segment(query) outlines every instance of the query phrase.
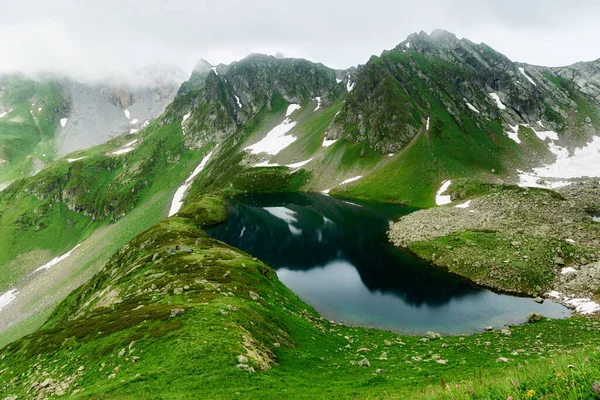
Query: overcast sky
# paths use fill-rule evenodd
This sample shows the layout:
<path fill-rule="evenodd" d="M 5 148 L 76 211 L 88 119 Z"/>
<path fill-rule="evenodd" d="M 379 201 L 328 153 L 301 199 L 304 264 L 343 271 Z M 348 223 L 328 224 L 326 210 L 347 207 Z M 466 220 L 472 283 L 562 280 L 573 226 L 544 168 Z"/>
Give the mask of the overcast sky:
<path fill-rule="evenodd" d="M 366 62 L 371 55 L 393 47 L 411 33 L 422 30 L 429 32 L 437 28 L 445 29 L 478 43 L 484 42 L 516 61 L 552 66 L 566 65 L 582 60 L 600 59 L 600 0 L 367 0 L 359 1 L 299 0 L 295 1 L 255 0 L 185 0 L 169 1 L 147 0 L 20 0 L 0 0 L 0 72 L 21 71 L 29 74 L 49 70 L 82 79 L 112 74 L 122 74 L 133 69 L 158 62 L 177 65 L 187 73 L 200 57 L 214 64 L 231 62 L 252 52 L 281 53 L 286 56 L 304 57 L 339 69 Z"/>

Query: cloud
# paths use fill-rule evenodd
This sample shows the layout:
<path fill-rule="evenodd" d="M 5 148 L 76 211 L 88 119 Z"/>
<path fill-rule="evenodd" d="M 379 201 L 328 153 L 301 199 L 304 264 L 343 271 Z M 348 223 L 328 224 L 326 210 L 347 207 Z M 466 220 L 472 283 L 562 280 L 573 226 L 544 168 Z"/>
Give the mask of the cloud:
<path fill-rule="evenodd" d="M 393 47 L 414 31 L 442 28 L 477 42 L 485 42 L 514 60 L 544 65 L 557 66 L 600 57 L 595 42 L 600 30 L 595 20 L 600 13 L 600 2 L 583 0 L 573 2 L 560 0 L 483 2 L 478 0 L 380 1 L 341 1 L 305 0 L 301 2 L 283 2 L 272 0 L 221 0 L 125 1 L 79 2 L 71 0 L 55 0 L 51 2 L 39 1 L 0 2 L 0 71 L 21 71 L 32 75 L 47 70 L 80 79 L 93 79 L 130 74 L 132 70 L 156 63 L 173 64 L 189 72 L 201 56 L 213 63 L 228 63 L 252 52 L 260 52 L 307 58 L 333 67 L 342 68 L 366 62 L 371 55 Z"/>

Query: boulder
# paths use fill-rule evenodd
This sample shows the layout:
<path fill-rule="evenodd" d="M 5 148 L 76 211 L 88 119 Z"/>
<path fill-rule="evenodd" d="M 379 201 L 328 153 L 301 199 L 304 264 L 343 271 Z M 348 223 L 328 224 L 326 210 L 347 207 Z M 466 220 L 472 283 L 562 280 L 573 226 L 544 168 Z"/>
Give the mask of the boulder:
<path fill-rule="evenodd" d="M 364 358 L 360 361 L 359 361 L 357 365 L 360 367 L 370 367 L 371 364 L 367 358 Z"/>
<path fill-rule="evenodd" d="M 236 368 L 244 370 L 250 373 L 254 373 L 255 371 L 253 367 L 251 367 L 246 364 L 238 364 Z"/>
<path fill-rule="evenodd" d="M 170 315 L 171 317 L 175 317 L 184 313 L 185 313 L 185 309 L 181 308 L 176 308 L 171 310 Z"/>
<path fill-rule="evenodd" d="M 529 323 L 534 323 L 540 321 L 544 318 L 543 314 L 542 314 L 538 312 L 532 312 L 527 315 L 526 320 Z"/>
<path fill-rule="evenodd" d="M 441 338 L 441 335 L 438 333 L 430 331 L 429 330 L 426 334 L 426 337 L 431 340 L 433 340 Z"/>

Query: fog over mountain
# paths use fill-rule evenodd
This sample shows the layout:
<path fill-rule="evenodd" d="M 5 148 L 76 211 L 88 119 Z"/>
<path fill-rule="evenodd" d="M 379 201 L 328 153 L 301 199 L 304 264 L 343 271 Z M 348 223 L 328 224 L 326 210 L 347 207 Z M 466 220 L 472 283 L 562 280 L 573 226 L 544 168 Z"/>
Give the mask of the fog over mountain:
<path fill-rule="evenodd" d="M 484 42 L 516 61 L 552 66 L 564 65 L 598 58 L 598 49 L 595 42 L 600 30 L 596 21 L 600 13 L 600 3 L 592 0 L 579 0 L 576 8 L 572 2 L 563 0 L 482 2 L 477 0 L 431 0 L 423 2 L 395 1 L 307 1 L 290 3 L 268 0 L 239 1 L 231 0 L 217 2 L 184 0 L 165 2 L 150 0 L 83 2 L 60 0 L 49 2 L 38 0 L 15 2 L 3 0 L 0 4 L 0 72 L 20 71 L 31 75 L 51 71 L 82 80 L 116 77 L 130 81 L 142 78 L 135 71 L 157 63 L 174 64 L 188 73 L 200 56 L 214 64 L 236 60 L 251 52 L 259 52 L 306 58 L 337 68 L 343 68 L 363 62 L 371 55 L 392 47 L 412 32 L 439 28 L 446 29 L 475 42 Z"/>

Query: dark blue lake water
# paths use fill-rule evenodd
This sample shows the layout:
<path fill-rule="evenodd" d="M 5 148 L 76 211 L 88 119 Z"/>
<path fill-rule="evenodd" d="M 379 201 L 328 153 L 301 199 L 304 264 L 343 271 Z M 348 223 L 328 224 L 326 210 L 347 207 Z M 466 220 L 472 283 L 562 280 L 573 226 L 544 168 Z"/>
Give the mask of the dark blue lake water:
<path fill-rule="evenodd" d="M 280 279 L 301 298 L 328 319 L 351 325 L 375 327 L 403 333 L 422 333 L 428 331 L 453 334 L 474 332 L 488 326 L 500 327 L 509 323 L 523 323 L 528 312 L 537 311 L 549 317 L 558 318 L 570 316 L 570 310 L 549 301 L 539 305 L 530 299 L 498 294 L 472 285 L 458 278 L 437 269 L 408 253 L 392 246 L 385 237 L 389 222 L 415 210 L 402 206 L 363 202 L 349 202 L 318 194 L 241 195 L 230 200 L 228 205 L 229 217 L 225 223 L 208 231 L 210 235 L 257 257 L 275 269 Z"/>

